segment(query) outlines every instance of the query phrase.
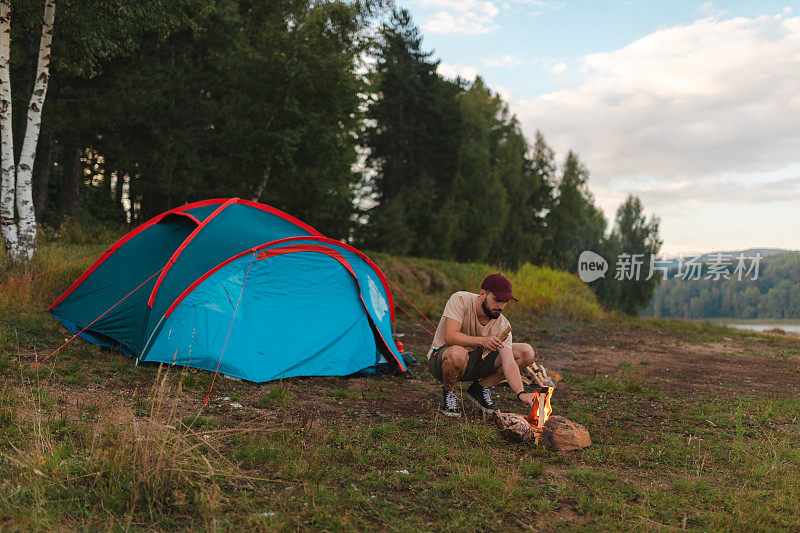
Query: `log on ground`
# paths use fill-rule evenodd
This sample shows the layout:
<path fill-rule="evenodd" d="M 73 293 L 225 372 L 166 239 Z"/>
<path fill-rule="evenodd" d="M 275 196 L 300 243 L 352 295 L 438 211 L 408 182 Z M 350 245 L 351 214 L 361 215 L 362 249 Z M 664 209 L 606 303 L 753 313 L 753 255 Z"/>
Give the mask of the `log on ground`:
<path fill-rule="evenodd" d="M 591 440 L 588 432 L 585 427 L 564 417 L 557 415 L 553 415 L 544 423 L 542 438 L 547 447 L 553 449 L 560 451 L 571 451 L 583 449 L 591 445 Z"/>

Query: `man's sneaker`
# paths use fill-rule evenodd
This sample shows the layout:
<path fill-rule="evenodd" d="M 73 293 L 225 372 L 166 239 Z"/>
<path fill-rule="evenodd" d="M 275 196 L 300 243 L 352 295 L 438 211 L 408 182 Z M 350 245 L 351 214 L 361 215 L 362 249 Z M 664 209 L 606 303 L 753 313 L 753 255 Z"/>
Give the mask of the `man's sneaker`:
<path fill-rule="evenodd" d="M 467 396 L 472 401 L 485 413 L 491 413 L 497 411 L 497 409 L 494 404 L 491 397 L 491 388 L 480 385 L 480 383 L 476 381 L 467 389 Z"/>
<path fill-rule="evenodd" d="M 462 414 L 458 404 L 458 399 L 454 391 L 448 391 L 443 389 L 442 401 L 440 406 L 440 410 L 445 416 L 452 417 L 460 417 Z"/>

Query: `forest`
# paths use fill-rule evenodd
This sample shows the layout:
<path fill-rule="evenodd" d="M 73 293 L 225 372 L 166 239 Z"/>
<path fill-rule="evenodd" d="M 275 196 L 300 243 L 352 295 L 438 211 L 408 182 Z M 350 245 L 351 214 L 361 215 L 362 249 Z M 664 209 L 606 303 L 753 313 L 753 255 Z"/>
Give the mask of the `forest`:
<path fill-rule="evenodd" d="M 753 273 L 740 280 L 732 275 L 730 279 L 709 277 L 707 271 L 702 272 L 701 279 L 684 279 L 672 276 L 662 282 L 655 290 L 653 299 L 643 313 L 648 316 L 690 318 L 759 318 L 782 319 L 800 318 L 800 253 L 787 252 L 761 258 L 756 279 Z"/>
<path fill-rule="evenodd" d="M 380 2 L 254 2 L 231 0 L 178 0 L 165 4 L 151 0 L 59 3 L 49 35 L 42 27 L 42 7 L 54 2 L 17 1 L 4 21 L 10 24 L 9 103 L 5 130 L 13 134 L 4 146 L 4 166 L 18 171 L 4 173 L 3 232 L 7 252 L 14 261 L 31 259 L 37 230 L 56 235 L 66 227 L 135 226 L 166 210 L 199 199 L 236 196 L 269 204 L 302 219 L 326 235 L 372 250 L 401 255 L 488 263 L 511 269 L 530 263 L 575 272 L 580 251 L 592 250 L 609 258 L 621 253 L 657 254 L 661 245 L 656 217 L 647 218 L 641 201 L 632 195 L 620 206 L 611 226 L 590 192 L 588 167 L 573 150 L 559 157 L 539 130 L 529 139 L 508 104 L 479 76 L 472 80 L 443 78 L 432 52 L 422 50 L 422 36 L 408 12 Z M 632 314 L 647 304 L 658 279 L 643 281 L 602 279 L 590 284 L 606 307 Z M 52 50 L 44 51 L 40 34 L 52 37 Z M 41 113 L 40 125 L 30 118 L 32 110 Z"/>

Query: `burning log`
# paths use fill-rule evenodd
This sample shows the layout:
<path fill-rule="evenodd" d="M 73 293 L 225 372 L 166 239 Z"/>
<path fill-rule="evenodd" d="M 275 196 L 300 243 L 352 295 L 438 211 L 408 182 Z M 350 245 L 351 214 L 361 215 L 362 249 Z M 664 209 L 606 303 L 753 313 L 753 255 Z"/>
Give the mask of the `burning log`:
<path fill-rule="evenodd" d="M 547 381 L 542 384 L 536 394 L 530 415 L 527 420 L 531 426 L 541 430 L 552 413 L 552 409 L 550 401 L 554 390 L 554 383 Z"/>
<path fill-rule="evenodd" d="M 517 442 L 527 442 L 533 439 L 537 445 L 542 438 L 546 447 L 560 451 L 570 451 L 583 449 L 591 445 L 589 434 L 585 427 L 561 416 L 552 416 L 551 398 L 555 388 L 555 384 L 543 366 L 533 363 L 523 371 L 523 380 L 530 384 L 534 382 L 538 386 L 530 415 L 526 418 L 516 413 L 503 413 L 498 411 L 493 414 L 493 419 L 500 429 L 501 435 L 506 439 Z"/>
<path fill-rule="evenodd" d="M 564 417 L 557 415 L 550 416 L 541 429 L 529 423 L 525 416 L 515 413 L 503 413 L 498 411 L 492 414 L 493 420 L 498 427 L 502 436 L 510 441 L 526 443 L 532 440 L 538 445 L 543 440 L 544 445 L 551 449 L 558 451 L 573 451 L 583 449 L 591 445 L 591 440 L 588 432 L 585 427 Z"/>

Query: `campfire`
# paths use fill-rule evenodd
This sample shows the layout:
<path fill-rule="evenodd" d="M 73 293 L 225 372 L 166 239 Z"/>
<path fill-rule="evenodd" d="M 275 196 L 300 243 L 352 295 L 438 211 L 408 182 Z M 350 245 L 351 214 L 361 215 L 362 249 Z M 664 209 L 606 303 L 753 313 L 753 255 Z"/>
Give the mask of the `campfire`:
<path fill-rule="evenodd" d="M 538 388 L 531 412 L 527 420 L 531 427 L 539 430 L 539 434 L 552 413 L 551 398 L 555 389 L 555 384 L 548 375 L 544 366 L 539 366 L 535 362 L 526 368 L 523 377 L 523 381 L 527 381 L 530 386 L 534 381 Z"/>
<path fill-rule="evenodd" d="M 584 427 L 561 416 L 551 416 L 553 411 L 551 404 L 551 399 L 555 389 L 555 382 L 548 374 L 544 366 L 533 363 L 523 371 L 522 377 L 527 386 L 537 385 L 536 395 L 530 415 L 526 418 L 521 414 L 496 412 L 494 418 L 503 436 L 510 440 L 524 442 L 532 440 L 537 444 L 543 439 L 548 447 L 561 451 L 579 450 L 591 445 L 591 440 L 587 431 Z"/>

